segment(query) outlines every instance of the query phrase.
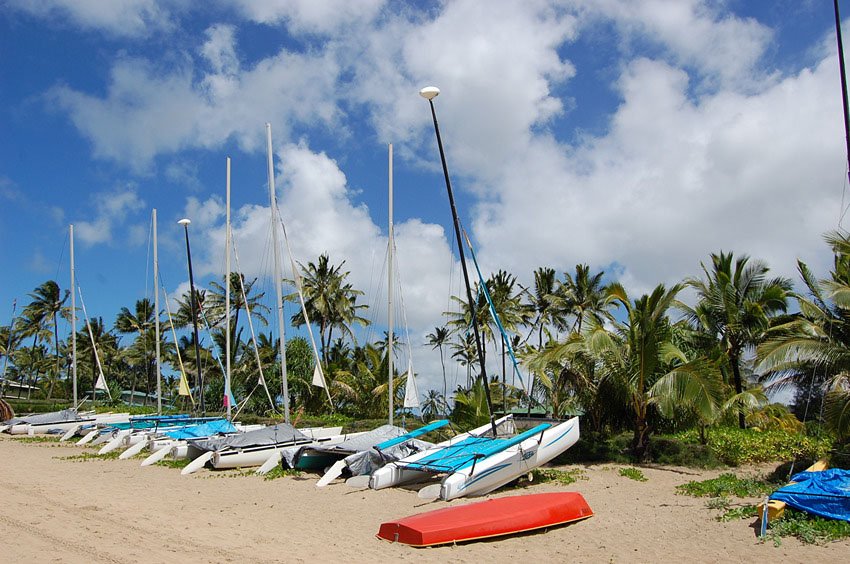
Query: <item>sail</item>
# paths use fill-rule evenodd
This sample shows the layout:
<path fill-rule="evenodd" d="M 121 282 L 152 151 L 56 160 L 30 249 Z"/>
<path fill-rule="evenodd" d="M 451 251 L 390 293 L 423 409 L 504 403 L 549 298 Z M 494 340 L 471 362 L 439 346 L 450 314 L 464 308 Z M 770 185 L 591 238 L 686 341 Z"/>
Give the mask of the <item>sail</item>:
<path fill-rule="evenodd" d="M 324 379 L 322 371 L 319 364 L 316 364 L 314 370 L 312 381 L 312 385 L 322 388 L 326 388 Z"/>
<path fill-rule="evenodd" d="M 417 408 L 420 406 L 418 390 L 417 390 L 412 363 L 413 362 L 409 362 L 408 366 L 404 404 L 404 408 Z"/>

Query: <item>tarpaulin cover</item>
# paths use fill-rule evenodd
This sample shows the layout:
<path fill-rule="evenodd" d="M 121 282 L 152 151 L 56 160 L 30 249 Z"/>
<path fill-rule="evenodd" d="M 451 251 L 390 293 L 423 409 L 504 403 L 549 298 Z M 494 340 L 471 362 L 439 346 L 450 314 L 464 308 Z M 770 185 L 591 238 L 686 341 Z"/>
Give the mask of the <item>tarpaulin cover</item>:
<path fill-rule="evenodd" d="M 304 442 L 309 443 L 311 439 L 290 425 L 283 423 L 277 425 L 243 433 L 216 438 L 189 440 L 190 445 L 203 451 L 213 451 L 217 452 L 229 448 L 238 448 L 243 449 L 258 446 L 268 446 L 279 445 L 283 443 L 295 444 Z"/>
<path fill-rule="evenodd" d="M 222 434 L 229 434 L 236 433 L 237 429 L 228 421 L 223 419 L 206 422 L 202 424 L 189 426 L 181 429 L 166 432 L 165 434 L 174 439 L 185 439 L 207 437 Z"/>
<path fill-rule="evenodd" d="M 798 473 L 791 478 L 792 483 L 778 490 L 771 495 L 769 499 L 782 501 L 793 508 L 824 517 L 839 520 L 850 521 L 850 470 L 829 469 L 821 471 Z"/>
<path fill-rule="evenodd" d="M 75 409 L 66 409 L 60 411 L 26 416 L 18 418 L 14 418 L 8 421 L 2 423 L 8 425 L 29 424 L 48 424 L 69 422 L 81 420 Z"/>
<path fill-rule="evenodd" d="M 337 455 L 340 459 L 352 454 L 369 450 L 379 444 L 391 439 L 404 435 L 408 432 L 399 427 L 388 425 L 383 425 L 373 430 L 363 433 L 339 443 L 325 446 L 321 444 L 305 445 L 288 448 L 282 451 L 282 456 L 288 467 L 295 467 L 300 457 L 307 451 L 324 454 Z"/>

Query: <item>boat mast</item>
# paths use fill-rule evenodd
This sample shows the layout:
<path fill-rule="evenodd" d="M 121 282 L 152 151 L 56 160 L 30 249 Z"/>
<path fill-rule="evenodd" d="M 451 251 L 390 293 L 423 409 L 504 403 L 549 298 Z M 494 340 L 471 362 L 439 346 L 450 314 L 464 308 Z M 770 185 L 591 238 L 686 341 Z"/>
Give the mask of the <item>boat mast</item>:
<path fill-rule="evenodd" d="M 473 299 L 464 252 L 458 217 L 440 133 L 433 100 L 440 92 L 437 87 L 426 87 L 420 90 L 420 95 L 428 100 L 430 107 L 437 141 L 451 210 L 462 270 L 470 311 L 472 324 L 480 367 L 479 379 L 484 389 L 490 417 L 490 421 L 494 437 L 497 433 L 493 411 L 491 396 L 486 374 L 485 361 L 478 325 L 475 303 Z"/>
<path fill-rule="evenodd" d="M 268 166 L 268 180 L 271 208 L 271 223 L 274 251 L 274 271 L 278 325 L 280 329 L 279 348 L 279 353 L 281 361 L 281 392 L 283 396 L 284 410 L 284 419 L 285 423 L 290 423 L 290 411 L 284 337 L 285 333 L 282 298 L 280 256 L 278 240 L 278 224 L 279 218 L 276 200 L 274 177 L 274 167 L 272 147 L 271 125 L 266 123 Z"/>
<path fill-rule="evenodd" d="M 159 285 L 158 262 L 157 216 L 157 211 L 155 207 L 152 211 L 153 241 L 153 268 L 155 292 L 154 300 L 155 334 L 156 369 L 157 381 L 157 414 L 162 415 L 162 396 L 161 373 L 160 325 L 159 314 Z"/>
<path fill-rule="evenodd" d="M 388 378 L 389 400 L 389 424 L 393 425 L 394 405 L 393 376 L 393 340 L 394 334 L 393 305 L 392 301 L 393 295 L 393 256 L 394 238 L 393 215 L 393 149 L 392 144 L 389 144 L 388 155 L 389 162 L 388 167 L 388 245 L 388 288 L 387 292 L 388 296 Z"/>
<path fill-rule="evenodd" d="M 70 273 L 71 295 L 71 332 L 72 354 L 72 388 L 73 404 L 74 410 L 78 408 L 77 368 L 76 349 L 76 321 L 75 278 L 74 245 L 74 227 L 71 223 L 69 227 L 70 251 Z M 10 335 L 11 333 L 11 324 L 10 326 Z"/>
<path fill-rule="evenodd" d="M 231 395 L 231 322 L 230 299 L 231 257 L 231 206 L 230 197 L 231 159 L 227 156 L 226 163 L 226 221 L 225 244 L 225 261 L 226 265 L 225 286 L 225 309 L 226 315 L 225 338 L 225 392 L 226 414 L 227 419 L 231 420 L 232 408 L 230 399 Z"/>
<path fill-rule="evenodd" d="M 850 181 L 850 110 L 848 110 L 848 99 L 847 82 L 841 30 L 841 23 L 839 9 L 838 0 L 834 0 L 834 11 L 839 62 L 843 108 L 845 136 L 845 143 L 847 155 L 848 167 L 848 181 Z"/>

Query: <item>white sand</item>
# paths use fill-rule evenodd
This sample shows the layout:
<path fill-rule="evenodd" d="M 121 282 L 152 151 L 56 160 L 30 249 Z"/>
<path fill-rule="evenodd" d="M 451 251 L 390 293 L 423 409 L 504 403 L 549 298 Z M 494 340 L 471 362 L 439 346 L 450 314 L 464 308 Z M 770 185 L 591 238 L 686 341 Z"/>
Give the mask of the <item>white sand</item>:
<path fill-rule="evenodd" d="M 596 515 L 590 519 L 544 532 L 454 546 L 420 549 L 383 542 L 374 536 L 382 522 L 445 506 L 444 502 L 424 503 L 411 489 L 355 490 L 339 483 L 318 490 L 314 474 L 270 480 L 205 470 L 185 478 L 175 469 L 160 467 L 140 468 L 139 459 L 74 461 L 61 458 L 93 450 L 57 443 L 26 443 L 4 434 L 0 438 L 0 562 L 388 562 L 508 562 L 524 564 L 554 562 L 850 562 L 850 540 L 822 546 L 806 545 L 787 537 L 779 547 L 757 540 L 752 520 L 716 522 L 717 511 L 706 508 L 706 499 L 676 495 L 675 486 L 689 481 L 707 479 L 721 472 L 661 467 L 642 467 L 647 482 L 638 482 L 619 475 L 617 465 L 583 466 L 586 479 L 564 488 L 546 483 L 494 495 L 512 495 L 563 489 L 582 492 Z M 739 475 L 765 469 L 736 470 Z"/>

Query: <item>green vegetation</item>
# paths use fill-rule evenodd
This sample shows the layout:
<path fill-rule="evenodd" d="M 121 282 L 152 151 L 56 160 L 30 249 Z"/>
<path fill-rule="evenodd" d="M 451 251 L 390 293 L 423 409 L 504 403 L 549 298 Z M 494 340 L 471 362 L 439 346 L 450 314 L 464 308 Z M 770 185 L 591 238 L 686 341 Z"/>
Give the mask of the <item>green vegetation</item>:
<path fill-rule="evenodd" d="M 737 466 L 743 464 L 777 461 L 816 460 L 829 454 L 833 441 L 829 436 L 814 437 L 795 432 L 776 430 L 761 431 L 753 429 L 740 429 L 732 427 L 716 427 L 707 434 L 707 447 L 718 461 L 726 465 Z M 675 435 L 683 443 L 699 444 L 699 433 L 695 428 Z"/>
<path fill-rule="evenodd" d="M 732 496 L 743 498 L 764 496 L 774 491 L 780 484 L 749 478 L 740 478 L 731 473 L 724 473 L 716 478 L 698 482 L 694 481 L 676 487 L 679 494 L 697 497 L 712 497 L 716 498 Z"/>
<path fill-rule="evenodd" d="M 643 482 L 648 480 L 642 472 L 642 471 L 636 468 L 632 467 L 628 467 L 619 469 L 619 475 L 636 481 Z"/>
<path fill-rule="evenodd" d="M 102 455 L 88 452 L 86 452 L 76 455 L 72 455 L 64 457 L 59 457 L 60 460 L 66 460 L 74 462 L 82 462 L 96 460 L 117 460 L 121 453 L 118 451 L 113 451 Z"/>
<path fill-rule="evenodd" d="M 568 486 L 580 480 L 586 480 L 588 479 L 584 471 L 580 469 L 563 470 L 550 468 L 535 468 L 529 474 L 519 478 L 506 488 L 525 488 L 533 484 L 540 483 L 554 483 L 563 486 Z"/>
<path fill-rule="evenodd" d="M 281 466 L 283 465 L 278 465 L 266 474 L 264 476 L 264 480 L 273 480 L 284 477 L 301 477 L 303 473 L 302 471 L 295 469 L 286 469 Z"/>
<path fill-rule="evenodd" d="M 168 468 L 179 469 L 183 469 L 192 461 L 187 458 L 182 459 L 167 459 L 161 460 L 155 463 L 156 465 Z"/>
<path fill-rule="evenodd" d="M 784 515 L 781 519 L 770 522 L 768 537 L 772 539 L 776 547 L 781 544 L 781 537 L 792 536 L 807 544 L 819 544 L 841 539 L 850 538 L 850 522 L 822 518 L 798 511 L 791 508 L 786 508 Z"/>
<path fill-rule="evenodd" d="M 850 237 L 833 232 L 825 238 L 834 256 L 834 269 L 819 279 L 803 262 L 797 265 L 804 292 L 792 293 L 793 281 L 771 275 L 768 264 L 746 255 L 718 252 L 694 264 L 696 275 L 672 284 L 659 284 L 643 295 L 633 295 L 623 284 L 583 263 L 563 273 L 545 265 L 523 276 L 499 270 L 481 282 L 489 292 L 475 291 L 476 303 L 452 295 L 445 327 L 435 327 L 425 338 L 442 366 L 442 390 L 423 390 L 422 414 L 429 420 L 449 416 L 458 427 L 465 429 L 488 420 L 487 395 L 500 410 L 531 409 L 558 418 L 581 413 L 583 434 L 579 443 L 556 462 L 594 461 L 653 462 L 706 468 L 759 462 L 813 459 L 848 447 L 850 426 Z M 368 324 L 362 291 L 354 287 L 344 262 L 324 254 L 299 266 L 307 316 L 299 311 L 288 321 L 297 328 L 311 319 L 319 345 L 318 356 L 304 338 L 286 339 L 286 364 L 293 422 L 304 426 L 343 425 L 349 432 L 369 428 L 387 416 L 389 352 L 401 347 L 383 336 L 361 338 L 354 330 Z M 165 332 L 159 342 L 166 367 L 165 392 L 183 411 L 191 407 L 176 395 L 180 355 L 191 388 L 199 365 L 206 374 L 205 404 L 219 408 L 224 385 L 218 357 L 230 335 L 234 396 L 241 401 L 250 396 L 239 418 L 248 423 L 281 419 L 279 400 L 281 354 L 274 334 L 259 330 L 255 344 L 246 328 L 249 315 L 256 328 L 265 325 L 270 311 L 256 281 L 233 272 L 228 280 L 211 280 L 206 288 L 181 296 L 173 318 L 180 333 L 176 345 Z M 8 368 L 7 377 L 27 397 L 12 403 L 17 412 L 54 410 L 68 405 L 70 374 L 69 335 L 60 335 L 57 320 L 69 316 L 68 293 L 51 280 L 32 290 L 31 299 L 11 325 L 0 327 L 0 358 Z M 155 390 L 155 315 L 150 300 L 143 299 L 119 310 L 111 320 L 95 317 L 89 330 L 78 332 L 77 364 L 81 394 L 91 394 L 98 370 L 92 340 L 115 398 L 122 389 L 148 396 Z M 528 371 L 530 395 L 507 372 L 507 349 L 491 315 L 477 315 L 489 309 L 485 293 Z M 213 336 L 196 349 L 190 329 L 197 302 Z M 785 387 L 800 390 L 791 408 L 767 403 L 767 391 Z M 405 366 L 398 366 L 393 376 L 394 405 L 402 406 L 406 383 Z M 446 363 L 457 362 L 468 376 L 455 390 L 448 389 Z M 328 390 L 311 385 L 318 357 Z M 225 285 L 231 287 L 230 326 L 226 322 Z M 271 393 L 252 393 L 262 375 Z M 474 312 L 482 342 L 477 344 L 470 326 Z M 483 362 L 489 368 L 488 382 L 476 381 Z M 149 405 L 131 409 L 135 413 L 151 412 Z M 290 289 L 287 300 L 301 301 Z"/>

